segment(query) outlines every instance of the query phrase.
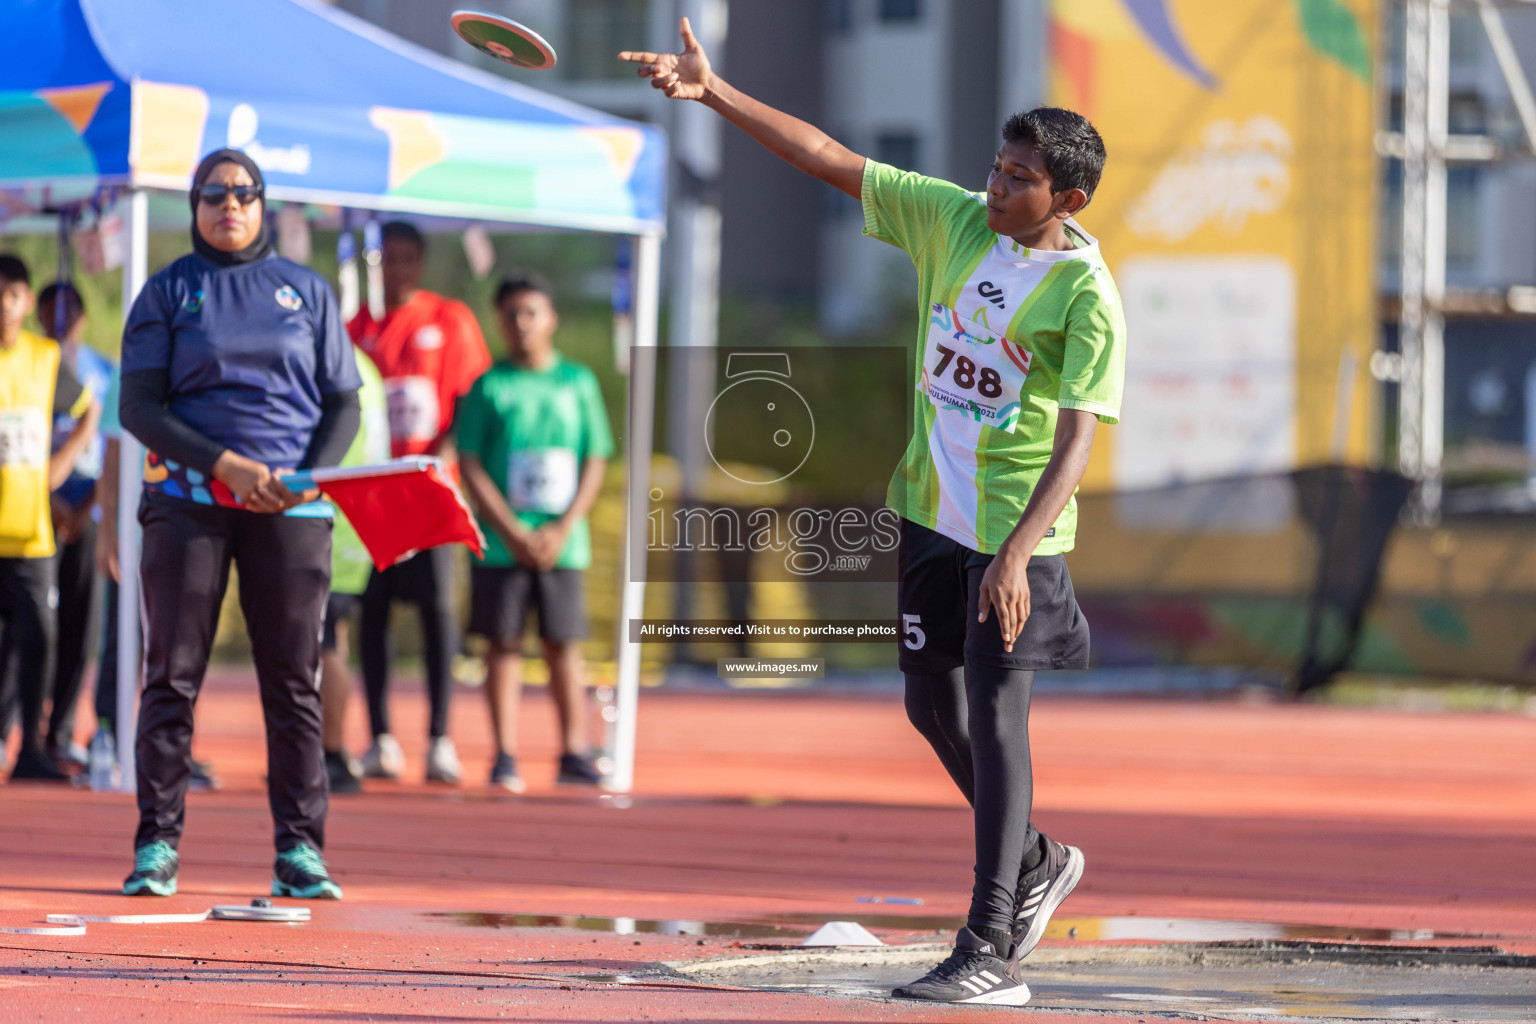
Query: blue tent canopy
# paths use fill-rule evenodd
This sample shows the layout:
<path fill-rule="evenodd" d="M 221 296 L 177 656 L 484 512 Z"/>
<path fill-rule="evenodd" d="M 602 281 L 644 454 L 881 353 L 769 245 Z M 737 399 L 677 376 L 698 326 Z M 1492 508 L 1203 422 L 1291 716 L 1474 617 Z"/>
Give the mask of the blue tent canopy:
<path fill-rule="evenodd" d="M 315 0 L 246 0 L 238 4 L 185 0 L 8 0 L 0 9 L 0 189 L 89 190 L 103 186 L 184 190 L 203 153 L 227 145 L 244 150 L 262 167 L 272 197 L 279 199 L 554 227 L 632 233 L 659 232 L 664 218 L 665 139 L 658 130 L 581 107 L 426 51 Z"/>

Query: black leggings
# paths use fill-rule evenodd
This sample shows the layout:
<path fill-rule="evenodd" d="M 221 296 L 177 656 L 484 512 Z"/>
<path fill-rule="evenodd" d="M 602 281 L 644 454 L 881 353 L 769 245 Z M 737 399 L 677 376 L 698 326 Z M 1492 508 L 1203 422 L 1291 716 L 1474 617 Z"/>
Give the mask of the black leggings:
<path fill-rule="evenodd" d="M 144 615 L 144 676 L 137 728 L 137 799 L 141 817 L 135 847 L 161 839 L 176 848 L 183 830 L 186 792 L 190 776 L 194 705 L 207 667 L 232 561 L 239 570 L 239 597 L 251 643 L 265 723 L 269 801 L 275 824 L 275 846 L 281 852 L 301 843 L 323 851 L 327 793 L 321 738 L 321 707 L 318 685 L 322 618 L 331 576 L 331 520 L 270 515 L 146 494 L 138 511 L 143 530 L 141 580 Z"/>
<path fill-rule="evenodd" d="M 58 556 L 58 592 L 56 658 L 51 710 L 47 730 L 48 743 L 62 749 L 73 740 L 75 711 L 88 657 L 88 649 L 96 619 L 97 593 L 95 555 L 97 540 L 97 525 L 88 520 L 79 539 L 60 548 Z"/>
<path fill-rule="evenodd" d="M 420 552 L 400 564 L 372 574 L 363 596 L 358 649 L 373 736 L 391 732 L 386 698 L 391 657 L 390 612 L 396 599 L 416 605 L 420 616 L 423 653 L 430 708 L 429 736 L 434 739 L 446 735 L 452 683 L 452 659 L 459 646 L 452 602 L 453 546 L 443 546 Z"/>
<path fill-rule="evenodd" d="M 0 745 L 9 733 L 17 703 L 20 709 L 21 747 L 26 750 L 41 750 L 43 742 L 41 723 L 48 682 L 54 673 L 56 559 L 52 557 L 33 558 L 0 558 L 0 623 L 4 623 L 0 641 Z"/>
<path fill-rule="evenodd" d="M 108 577 L 104 582 L 105 599 L 101 630 L 100 652 L 95 683 L 94 710 L 98 722 L 105 720 L 107 730 L 115 737 L 116 733 L 118 698 L 117 685 L 119 584 Z"/>
<path fill-rule="evenodd" d="M 1028 731 L 1028 714 L 1034 671 L 999 668 L 969 663 L 945 673 L 905 673 L 905 704 L 909 720 L 927 740 L 973 809 L 976 857 L 974 889 L 967 922 L 973 931 L 982 928 L 1010 932 L 1013 922 L 1015 893 L 1026 856 L 1037 863 L 1038 834 L 1031 823 L 1032 775 Z"/>

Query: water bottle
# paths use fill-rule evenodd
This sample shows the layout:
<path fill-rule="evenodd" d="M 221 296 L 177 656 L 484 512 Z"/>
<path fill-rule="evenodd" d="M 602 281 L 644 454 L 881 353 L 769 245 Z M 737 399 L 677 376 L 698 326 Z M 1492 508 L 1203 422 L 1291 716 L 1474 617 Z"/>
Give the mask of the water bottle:
<path fill-rule="evenodd" d="M 114 791 L 118 789 L 118 769 L 114 737 L 105 722 L 101 722 L 90 743 L 88 750 L 88 771 L 90 788 L 94 791 Z"/>

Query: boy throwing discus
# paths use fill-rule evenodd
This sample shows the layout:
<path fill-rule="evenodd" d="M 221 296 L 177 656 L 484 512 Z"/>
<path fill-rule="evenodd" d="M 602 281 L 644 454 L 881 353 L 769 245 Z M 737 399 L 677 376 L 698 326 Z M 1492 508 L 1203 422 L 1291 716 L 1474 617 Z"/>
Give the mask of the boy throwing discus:
<path fill-rule="evenodd" d="M 902 516 L 899 663 L 905 677 L 907 713 L 972 806 L 975 814 L 975 880 L 968 918 L 949 957 L 925 976 L 894 991 L 894 996 L 932 1001 L 1021 1005 L 1030 998 L 1018 963 L 1038 945 L 1052 914 L 1082 877 L 1083 853 L 1037 832 L 1031 824 L 1032 781 L 1027 722 L 1034 672 L 1087 666 L 1089 630 L 1076 602 L 1063 554 L 1075 545 L 1075 491 L 1086 467 L 1097 421 L 1117 422 L 1123 383 L 1125 332 L 1120 300 L 1095 240 L 1072 219 L 1091 199 L 1106 159 L 1102 139 L 1085 119 L 1071 111 L 1043 107 L 1009 117 L 983 193 L 867 160 L 813 126 L 740 93 L 716 75 L 684 19 L 681 54 L 620 53 L 669 97 L 703 102 L 790 164 L 861 200 L 866 234 L 904 249 L 916 264 L 920 284 L 914 434 L 890 485 L 886 503 Z"/>

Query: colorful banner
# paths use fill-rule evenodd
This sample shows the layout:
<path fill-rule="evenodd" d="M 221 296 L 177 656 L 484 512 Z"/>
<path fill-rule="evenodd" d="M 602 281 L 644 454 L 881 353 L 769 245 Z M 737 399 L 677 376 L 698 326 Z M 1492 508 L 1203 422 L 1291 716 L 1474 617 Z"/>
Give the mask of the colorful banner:
<path fill-rule="evenodd" d="M 1084 488 L 1121 490 L 1276 471 L 1328 461 L 1364 461 L 1368 450 L 1372 391 L 1366 367 L 1376 339 L 1372 57 L 1376 0 L 1051 0 L 1052 102 L 1086 114 L 1103 135 L 1109 156 L 1102 184 L 1080 220 L 1101 242 L 1123 296 L 1130 336 L 1122 425 L 1102 432 Z"/>
<path fill-rule="evenodd" d="M 97 185 L 182 191 L 203 154 L 224 146 L 243 150 L 262 168 L 270 195 L 278 199 L 551 227 L 630 233 L 659 230 L 664 221 L 666 142 L 660 130 L 591 110 L 418 49 L 332 7 L 288 0 L 253 0 L 240 26 L 240 46 L 228 46 L 228 26 L 208 17 L 206 0 L 35 0 L 0 5 L 0 215 L 87 197 Z"/>

